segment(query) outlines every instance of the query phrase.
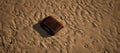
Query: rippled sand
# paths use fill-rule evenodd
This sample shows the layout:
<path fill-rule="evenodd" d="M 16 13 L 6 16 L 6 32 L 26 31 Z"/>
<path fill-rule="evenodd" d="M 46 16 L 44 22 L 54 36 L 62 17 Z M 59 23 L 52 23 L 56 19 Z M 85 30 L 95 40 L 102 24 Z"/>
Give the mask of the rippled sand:
<path fill-rule="evenodd" d="M 120 0 L 0 0 L 0 53 L 120 53 Z M 58 32 L 55 36 L 49 36 L 38 24 L 39 21 L 50 15 L 52 16 L 64 25 L 64 28 Z"/>

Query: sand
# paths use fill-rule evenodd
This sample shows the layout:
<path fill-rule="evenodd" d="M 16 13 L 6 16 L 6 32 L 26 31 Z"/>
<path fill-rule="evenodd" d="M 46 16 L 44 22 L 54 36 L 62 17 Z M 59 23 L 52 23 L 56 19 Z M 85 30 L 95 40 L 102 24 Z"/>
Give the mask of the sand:
<path fill-rule="evenodd" d="M 120 5 L 120 0 L 0 0 L 0 53 L 120 53 Z M 48 16 L 52 16 L 64 25 L 64 28 L 59 31 L 58 33 L 53 36 L 51 36 L 39 26 L 38 22 Z"/>

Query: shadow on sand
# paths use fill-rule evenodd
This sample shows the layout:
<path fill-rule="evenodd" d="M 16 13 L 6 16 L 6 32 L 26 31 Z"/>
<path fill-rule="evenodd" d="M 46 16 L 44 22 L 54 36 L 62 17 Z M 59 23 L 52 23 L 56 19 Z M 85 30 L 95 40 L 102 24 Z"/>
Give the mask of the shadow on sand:
<path fill-rule="evenodd" d="M 42 37 L 50 37 L 52 35 L 50 35 L 40 26 L 40 22 L 41 22 L 40 20 L 37 24 L 33 25 L 33 29 L 37 31 Z"/>

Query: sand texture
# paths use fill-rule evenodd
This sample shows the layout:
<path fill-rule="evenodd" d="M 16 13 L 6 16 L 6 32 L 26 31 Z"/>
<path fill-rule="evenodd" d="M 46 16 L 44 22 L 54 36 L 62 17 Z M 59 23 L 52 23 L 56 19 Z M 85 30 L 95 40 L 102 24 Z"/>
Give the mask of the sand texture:
<path fill-rule="evenodd" d="M 0 53 L 120 53 L 120 0 L 0 0 Z M 42 29 L 39 25 L 38 22 L 48 16 L 52 16 L 64 25 L 64 28 L 58 32 L 55 36 L 51 36 L 47 34 L 47 32 Z"/>

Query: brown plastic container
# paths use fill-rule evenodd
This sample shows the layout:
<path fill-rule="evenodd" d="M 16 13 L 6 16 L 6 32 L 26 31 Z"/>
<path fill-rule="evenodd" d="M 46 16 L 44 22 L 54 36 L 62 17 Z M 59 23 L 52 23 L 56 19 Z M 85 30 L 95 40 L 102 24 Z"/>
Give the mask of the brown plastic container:
<path fill-rule="evenodd" d="M 49 16 L 46 18 L 42 21 L 41 20 L 40 26 L 51 35 L 55 35 L 59 30 L 63 28 L 63 25 L 51 16 Z"/>

